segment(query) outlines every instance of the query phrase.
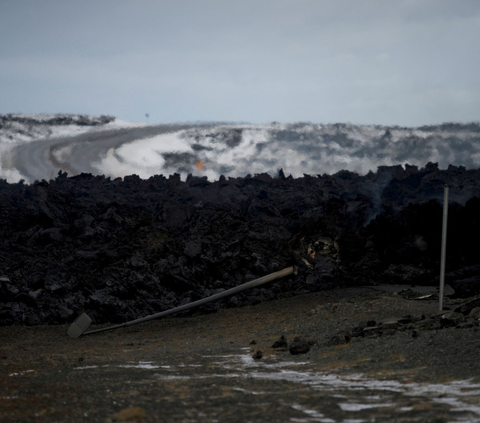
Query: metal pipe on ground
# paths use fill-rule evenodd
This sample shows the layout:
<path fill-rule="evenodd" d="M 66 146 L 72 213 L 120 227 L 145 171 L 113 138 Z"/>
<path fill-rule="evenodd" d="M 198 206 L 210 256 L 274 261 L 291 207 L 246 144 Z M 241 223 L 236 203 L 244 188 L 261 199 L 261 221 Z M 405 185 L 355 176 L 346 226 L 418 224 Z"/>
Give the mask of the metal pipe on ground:
<path fill-rule="evenodd" d="M 85 313 L 79 316 L 72 324 L 69 328 L 67 334 L 73 338 L 77 338 L 83 335 L 87 335 L 127 327 L 176 313 L 194 308 L 220 299 L 229 296 L 233 295 L 242 291 L 262 285 L 274 280 L 287 276 L 293 273 L 297 274 L 298 269 L 295 265 L 262 277 L 238 286 L 221 292 L 200 300 L 171 309 L 141 318 L 130 321 L 117 325 L 85 332 L 91 323 L 91 318 Z"/>

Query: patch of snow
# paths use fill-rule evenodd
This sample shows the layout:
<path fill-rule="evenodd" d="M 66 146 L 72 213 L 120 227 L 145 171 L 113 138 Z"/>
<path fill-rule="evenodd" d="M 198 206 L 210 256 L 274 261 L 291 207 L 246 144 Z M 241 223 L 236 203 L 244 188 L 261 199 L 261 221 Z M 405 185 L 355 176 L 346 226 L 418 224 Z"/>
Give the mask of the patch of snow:
<path fill-rule="evenodd" d="M 361 403 L 338 403 L 339 407 L 344 411 L 359 411 L 373 408 L 392 407 L 396 405 L 392 403 L 363 404 Z"/>
<path fill-rule="evenodd" d="M 27 370 L 20 372 L 16 373 L 12 373 L 8 375 L 11 377 L 12 376 L 22 376 L 28 373 L 35 372 L 35 370 Z"/>

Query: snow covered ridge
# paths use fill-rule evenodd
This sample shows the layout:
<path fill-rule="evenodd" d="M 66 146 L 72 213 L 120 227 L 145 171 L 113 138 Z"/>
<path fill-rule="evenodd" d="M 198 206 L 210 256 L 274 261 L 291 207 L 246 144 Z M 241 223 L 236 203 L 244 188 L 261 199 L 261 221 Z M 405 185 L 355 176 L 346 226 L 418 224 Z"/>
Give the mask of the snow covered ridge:
<path fill-rule="evenodd" d="M 6 157 L 5 153 L 11 150 L 18 145 L 42 139 L 46 139 L 62 137 L 68 137 L 77 135 L 94 130 L 105 129 L 111 129 L 135 126 L 140 125 L 121 121 L 112 116 L 91 116 L 80 114 L 37 114 L 33 115 L 21 114 L 0 114 L 0 178 L 4 178 L 8 181 L 14 182 L 24 178 L 19 172 L 7 163 L 5 163 Z"/>
<path fill-rule="evenodd" d="M 451 123 L 415 128 L 373 125 L 295 123 L 291 124 L 273 124 L 267 125 L 219 125 L 212 128 L 192 128 L 124 144 L 112 149 L 96 166 L 98 172 L 114 177 L 136 174 L 145 179 L 155 174 L 171 175 L 178 172 L 184 179 L 190 173 L 196 176 L 207 176 L 209 180 L 217 180 L 221 175 L 235 177 L 267 172 L 273 177 L 281 169 L 297 178 L 305 174 L 332 174 L 344 169 L 363 174 L 374 171 L 380 166 L 404 165 L 409 164 L 421 167 L 430 162 L 439 164 L 440 168 L 447 168 L 450 164 L 470 168 L 480 168 L 480 123 L 463 124 Z"/>
<path fill-rule="evenodd" d="M 101 174 L 112 177 L 122 177 L 135 174 L 145 179 L 160 174 L 167 176 L 178 172 L 184 180 L 190 174 L 207 178 L 211 181 L 218 180 L 220 176 L 235 177 L 265 173 L 275 176 L 280 169 L 291 176 L 334 174 L 344 169 L 363 175 L 381 166 L 406 165 L 425 166 L 428 162 L 437 163 L 441 169 L 450 165 L 463 166 L 469 169 L 480 168 L 480 123 L 446 123 L 413 128 L 396 126 L 358 125 L 348 123 L 320 124 L 301 122 L 286 124 L 273 123 L 264 125 L 212 123 L 149 126 L 119 121 L 111 116 L 60 115 L 32 115 L 10 114 L 0 116 L 0 177 L 12 183 L 24 179 L 28 182 L 55 177 L 59 170 L 67 171 L 70 176 L 83 172 Z M 129 128 L 116 133 L 115 138 L 108 139 L 103 130 Z M 69 138 L 88 132 L 88 136 L 74 138 L 70 143 Z M 40 139 L 37 145 L 21 146 Z M 43 148 L 38 145 L 46 141 Z"/>
<path fill-rule="evenodd" d="M 101 125 L 109 123 L 115 120 L 115 116 L 108 116 L 104 115 L 98 116 L 92 116 L 80 114 L 38 114 L 34 115 L 18 114 L 9 114 L 1 115 L 0 113 L 0 121 L 3 124 L 10 122 L 18 122 L 23 124 L 36 125 L 75 125 L 86 126 Z"/>
<path fill-rule="evenodd" d="M 61 136 L 64 132 L 68 135 L 71 131 L 78 135 L 79 131 L 73 130 L 82 128 L 86 130 L 90 127 L 109 124 L 115 121 L 115 117 L 109 116 L 91 116 L 75 114 L 40 114 L 36 115 L 14 114 L 0 114 L 0 143 L 4 143 L 33 140 L 55 136 Z M 60 127 L 64 131 L 59 131 Z"/>

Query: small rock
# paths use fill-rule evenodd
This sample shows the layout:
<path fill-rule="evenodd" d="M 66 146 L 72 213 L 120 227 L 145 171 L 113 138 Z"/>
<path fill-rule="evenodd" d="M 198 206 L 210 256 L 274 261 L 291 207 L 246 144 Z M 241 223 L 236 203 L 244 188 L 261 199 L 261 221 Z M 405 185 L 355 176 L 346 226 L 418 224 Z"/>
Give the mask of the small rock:
<path fill-rule="evenodd" d="M 363 328 L 359 327 L 354 327 L 356 328 L 353 328 L 351 333 L 352 335 L 352 337 L 363 337 L 364 335 Z"/>
<path fill-rule="evenodd" d="M 441 326 L 438 320 L 430 319 L 428 320 L 423 320 L 417 324 L 417 326 L 418 328 L 428 330 L 439 329 Z"/>
<path fill-rule="evenodd" d="M 449 285 L 448 284 L 444 286 L 444 295 L 447 296 L 453 296 L 455 294 L 455 290 Z"/>
<path fill-rule="evenodd" d="M 377 324 L 377 322 L 373 320 L 369 320 L 371 321 L 362 321 L 359 323 L 359 327 L 363 329 L 367 327 L 375 327 Z"/>
<path fill-rule="evenodd" d="M 446 313 L 440 318 L 455 320 L 458 320 L 463 318 L 464 317 L 463 314 L 454 311 L 450 311 Z"/>
<path fill-rule="evenodd" d="M 349 343 L 351 339 L 351 337 L 350 333 L 346 332 L 342 332 L 330 338 L 329 342 L 327 343 L 330 345 L 340 345 Z"/>
<path fill-rule="evenodd" d="M 262 358 L 263 356 L 263 352 L 259 350 L 252 356 L 253 359 L 258 360 Z"/>
<path fill-rule="evenodd" d="M 441 318 L 440 321 L 441 328 L 446 328 L 451 327 L 456 325 L 456 323 L 454 320 L 445 318 Z"/>
<path fill-rule="evenodd" d="M 399 321 L 395 320 L 388 320 L 382 323 L 382 329 L 383 331 L 388 330 L 394 330 L 399 328 L 400 326 L 400 325 Z"/>
<path fill-rule="evenodd" d="M 365 336 L 375 336 L 380 334 L 380 327 L 376 326 L 371 326 L 373 327 L 367 327 L 363 329 L 363 332 Z"/>
<path fill-rule="evenodd" d="M 297 355 L 309 353 L 310 347 L 309 343 L 304 341 L 300 339 L 298 339 L 292 343 L 289 349 L 289 352 L 293 355 Z"/>
<path fill-rule="evenodd" d="M 468 315 L 468 316 L 473 318 L 476 319 L 480 318 L 480 307 L 476 307 L 472 309 Z"/>
<path fill-rule="evenodd" d="M 402 317 L 403 318 L 398 319 L 398 323 L 403 324 L 405 324 L 412 323 L 414 320 L 413 316 L 409 314 L 406 315 Z"/>
<path fill-rule="evenodd" d="M 253 339 L 250 343 L 250 345 L 255 345 L 258 343 L 254 340 Z"/>
<path fill-rule="evenodd" d="M 441 316 L 440 317 L 440 323 L 442 327 L 449 327 L 454 326 L 464 321 L 465 317 L 461 314 L 453 311 L 450 311 Z"/>
<path fill-rule="evenodd" d="M 277 349 L 282 348 L 287 348 L 288 346 L 287 341 L 284 335 L 283 335 L 276 341 L 275 341 L 271 348 Z"/>
<path fill-rule="evenodd" d="M 478 307 L 480 307 L 480 295 L 468 300 L 456 308 L 455 307 L 454 311 L 467 315 L 474 309 Z"/>
<path fill-rule="evenodd" d="M 409 314 L 406 315 L 402 317 L 403 318 L 398 319 L 398 323 L 403 324 L 405 324 L 414 323 L 424 319 L 425 317 L 424 315 L 420 316 L 416 316 Z"/>

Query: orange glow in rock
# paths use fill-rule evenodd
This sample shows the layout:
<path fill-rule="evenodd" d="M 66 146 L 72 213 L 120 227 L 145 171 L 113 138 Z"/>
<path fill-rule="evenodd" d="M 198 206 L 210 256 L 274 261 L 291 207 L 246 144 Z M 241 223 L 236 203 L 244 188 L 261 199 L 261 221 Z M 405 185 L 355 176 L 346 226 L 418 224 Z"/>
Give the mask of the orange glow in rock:
<path fill-rule="evenodd" d="M 314 252 L 310 254 L 311 258 L 315 258 L 316 252 Z"/>
<path fill-rule="evenodd" d="M 202 169 L 203 171 L 204 166 L 204 162 L 202 161 L 197 161 L 196 164 L 197 169 L 201 171 Z"/>

